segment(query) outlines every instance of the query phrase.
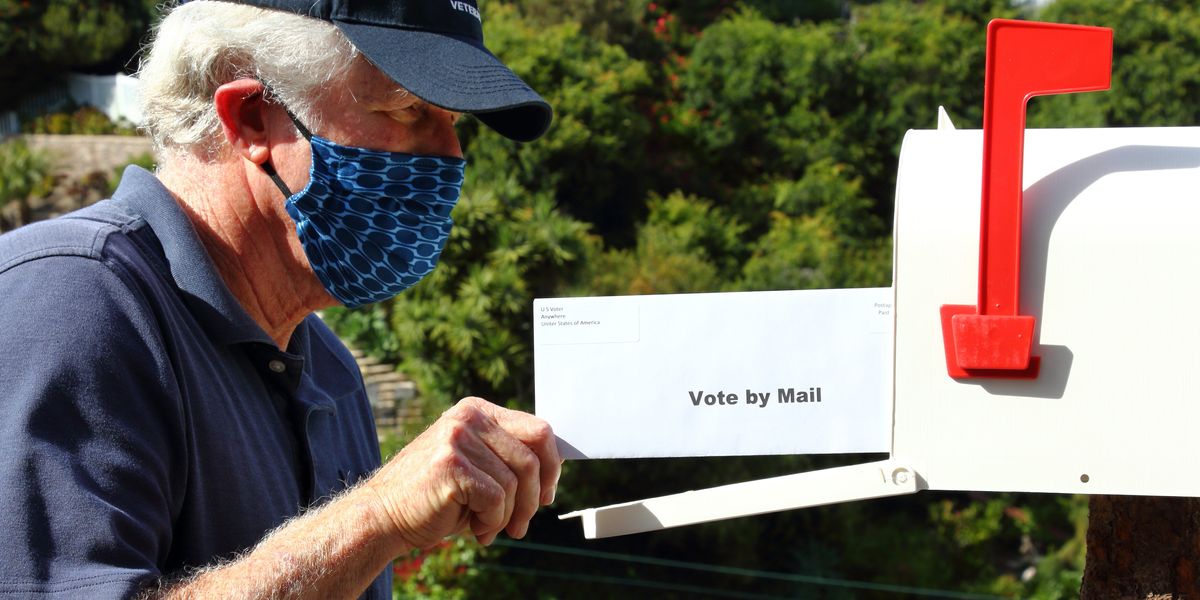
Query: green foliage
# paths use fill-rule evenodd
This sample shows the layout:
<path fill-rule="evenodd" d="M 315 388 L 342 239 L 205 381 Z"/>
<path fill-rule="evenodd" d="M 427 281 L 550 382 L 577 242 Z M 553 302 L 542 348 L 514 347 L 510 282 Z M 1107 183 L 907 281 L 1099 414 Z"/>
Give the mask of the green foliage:
<path fill-rule="evenodd" d="M 569 22 L 540 29 L 518 19 L 515 9 L 501 4 L 489 8 L 488 46 L 554 106 L 556 117 L 547 135 L 534 144 L 522 144 L 506 140 L 477 121 L 468 119 L 460 132 L 471 163 L 471 172 L 484 179 L 512 179 L 530 193 L 546 193 L 567 211 L 594 224 L 599 231 L 609 233 L 629 228 L 641 211 L 639 205 L 645 190 L 644 155 L 650 128 L 638 109 L 637 96 L 648 92 L 651 81 L 643 64 L 630 58 L 621 47 L 580 35 L 579 25 Z"/>
<path fill-rule="evenodd" d="M 51 164 L 48 156 L 43 152 L 30 148 L 23 139 L 18 138 L 0 145 L 0 207 L 15 201 L 22 201 L 33 195 L 42 195 L 49 192 L 52 185 Z"/>
<path fill-rule="evenodd" d="M 96 66 L 116 60 L 117 65 L 109 65 L 110 71 L 121 68 L 134 54 L 140 37 L 146 33 L 155 14 L 157 0 L 107 0 L 103 2 L 84 2 L 77 0 L 0 0 L 0 80 L 6 83 L 0 87 L 0 109 L 11 108 L 22 95 L 44 85 L 69 69 Z"/>
<path fill-rule="evenodd" d="M 427 550 L 415 550 L 397 559 L 391 570 L 395 588 L 392 598 L 401 599 L 418 598 L 434 600 L 462 600 L 470 597 L 473 582 L 480 574 L 476 561 L 489 551 L 461 535 L 456 535 Z"/>
<path fill-rule="evenodd" d="M 1114 28 L 1112 86 L 1110 92 L 1062 95 L 1036 99 L 1031 103 L 1028 119 L 1031 127 L 1192 125 L 1200 120 L 1200 102 L 1195 101 L 1200 91 L 1200 8 L 1194 2 L 1121 0 L 1059 0 L 1047 6 L 1038 16 L 1041 20 L 1104 26 Z"/>
<path fill-rule="evenodd" d="M 795 27 L 779 26 L 752 12 L 743 12 L 708 27 L 690 55 L 680 82 L 681 98 L 674 118 L 679 124 L 672 132 L 692 142 L 684 168 L 692 174 L 692 185 L 710 192 L 731 190 L 764 172 L 797 178 L 809 164 L 833 150 L 827 143 L 832 122 L 821 100 L 842 78 L 836 59 L 838 46 L 832 28 L 805 24 Z"/>
<path fill-rule="evenodd" d="M 639 21 L 649 0 L 578 0 L 571 2 L 563 2 L 555 0 L 517 0 L 514 4 L 522 21 L 537 28 L 550 27 L 567 23 L 576 23 L 581 33 L 590 38 L 625 47 L 644 45 L 648 38 Z M 489 32 L 492 26 L 489 12 Z"/>
<path fill-rule="evenodd" d="M 38 134 L 79 135 L 124 135 L 131 136 L 139 134 L 135 127 L 125 122 L 115 123 L 103 112 L 93 106 L 83 106 L 67 111 L 63 111 L 37 116 L 22 125 L 22 130 L 26 133 Z"/>
<path fill-rule="evenodd" d="M 845 162 L 855 165 L 864 179 L 864 188 L 869 196 L 881 200 L 879 217 L 890 218 L 895 168 L 903 135 L 909 128 L 932 128 L 935 124 L 937 106 L 943 105 L 963 124 L 981 122 L 986 18 L 996 16 L 1013 17 L 1015 12 L 963 14 L 939 3 L 928 3 L 916 6 L 905 2 L 884 2 L 855 12 L 859 21 L 847 33 L 848 45 L 858 49 L 850 58 L 856 84 L 843 96 L 835 99 L 835 112 L 846 127 L 839 132 L 839 154 Z"/>
<path fill-rule="evenodd" d="M 639 226 L 635 248 L 630 250 L 614 249 L 597 258 L 591 268 L 591 276 L 587 287 L 577 291 L 590 294 L 614 295 L 711 291 L 723 288 L 735 277 L 744 244 L 741 237 L 746 229 L 719 208 L 714 208 L 711 202 L 679 193 L 675 193 L 666 198 L 652 198 L 649 202 L 649 214 L 645 223 Z"/>
<path fill-rule="evenodd" d="M 1007 503 L 1003 498 L 991 498 L 981 502 L 972 502 L 963 507 L 958 507 L 953 499 L 945 499 L 938 503 L 930 505 L 930 516 L 942 535 L 959 548 L 964 548 L 980 544 L 995 536 L 1001 529 Z"/>
<path fill-rule="evenodd" d="M 841 18 L 849 15 L 849 0 L 752 0 L 745 3 L 773 21 L 785 23 L 803 20 L 820 21 Z"/>
<path fill-rule="evenodd" d="M 884 239 L 863 243 L 858 243 L 837 237 L 828 220 L 820 215 L 790 218 L 776 211 L 772 216 L 772 227 L 756 244 L 754 253 L 745 264 L 742 287 L 749 290 L 798 289 L 884 286 L 890 283 L 890 242 Z"/>
<path fill-rule="evenodd" d="M 381 457 L 385 462 L 400 452 L 403 448 L 412 439 L 392 432 L 380 431 L 379 438 Z"/>
<path fill-rule="evenodd" d="M 144 153 L 130 158 L 126 163 L 115 168 L 113 170 L 108 178 L 106 190 L 106 196 L 111 196 L 116 189 L 123 173 L 128 166 L 137 166 L 153 173 L 157 167 L 157 161 L 151 153 Z"/>

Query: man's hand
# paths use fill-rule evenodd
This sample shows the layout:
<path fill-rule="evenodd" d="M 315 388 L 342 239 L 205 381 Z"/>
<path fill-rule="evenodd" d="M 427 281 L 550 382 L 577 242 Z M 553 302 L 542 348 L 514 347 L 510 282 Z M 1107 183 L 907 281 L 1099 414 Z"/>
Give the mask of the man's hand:
<path fill-rule="evenodd" d="M 526 534 L 529 521 L 539 507 L 553 501 L 562 461 L 550 425 L 535 416 L 499 407 L 474 397 L 463 399 L 373 476 L 364 486 L 375 492 L 397 535 L 410 547 L 429 548 L 446 536 L 469 528 L 480 543 L 489 544 L 504 529 L 511 537 L 520 538 Z"/>

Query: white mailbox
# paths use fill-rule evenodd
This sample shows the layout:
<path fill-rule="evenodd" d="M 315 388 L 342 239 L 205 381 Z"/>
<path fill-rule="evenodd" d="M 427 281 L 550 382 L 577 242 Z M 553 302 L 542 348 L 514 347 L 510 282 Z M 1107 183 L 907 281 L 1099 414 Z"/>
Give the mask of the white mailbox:
<path fill-rule="evenodd" d="M 978 206 L 962 201 L 979 188 L 981 131 L 912 131 L 904 138 L 897 189 L 895 397 L 893 457 L 905 459 L 931 489 L 1200 496 L 1200 484 L 1186 475 L 1200 453 L 1200 436 L 1195 435 L 1200 409 L 1196 387 L 1200 352 L 1200 312 L 1191 307 L 1200 295 L 1200 239 L 1200 128 L 1039 129 L 1027 132 L 1019 301 L 1021 312 L 1036 317 L 1032 350 L 1040 361 L 1040 373 L 1032 379 L 950 378 L 940 309 L 945 304 L 968 304 L 975 298 L 980 223 Z"/>
<path fill-rule="evenodd" d="M 916 492 L 921 489 L 1200 496 L 1200 482 L 1189 475 L 1200 452 L 1200 392 L 1200 128 L 1024 130 L 1024 104 L 1032 95 L 1107 88 L 1111 59 L 1111 30 L 1008 21 L 990 24 L 984 130 L 955 130 L 943 114 L 938 131 L 909 131 L 901 149 L 895 207 L 893 387 L 891 457 L 886 461 L 749 482 L 577 512 L 563 517 L 582 517 L 587 537 L 601 537 L 807 506 Z"/>

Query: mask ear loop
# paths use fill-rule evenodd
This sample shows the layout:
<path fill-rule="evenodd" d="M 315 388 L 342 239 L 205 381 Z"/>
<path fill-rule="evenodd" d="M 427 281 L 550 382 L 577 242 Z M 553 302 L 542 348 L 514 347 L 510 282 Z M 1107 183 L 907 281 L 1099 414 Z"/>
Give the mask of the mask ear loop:
<path fill-rule="evenodd" d="M 279 175 L 269 159 L 259 166 L 270 178 L 281 192 L 285 199 L 290 198 L 293 194 L 286 184 Z"/>
<path fill-rule="evenodd" d="M 286 199 L 294 195 L 280 176 L 269 157 L 260 167 L 271 179 Z M 311 143 L 312 135 L 308 128 L 303 125 L 287 106 L 277 100 L 275 101 L 281 106 L 300 134 L 303 137 Z M 265 98 L 275 98 L 275 94 L 267 84 L 263 82 Z"/>

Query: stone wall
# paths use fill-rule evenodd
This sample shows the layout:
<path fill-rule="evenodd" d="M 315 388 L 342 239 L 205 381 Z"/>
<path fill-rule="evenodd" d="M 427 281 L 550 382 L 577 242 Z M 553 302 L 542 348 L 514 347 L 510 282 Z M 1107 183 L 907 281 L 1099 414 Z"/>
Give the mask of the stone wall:
<path fill-rule="evenodd" d="M 31 148 L 44 152 L 52 162 L 53 186 L 47 194 L 9 203 L 0 208 L 0 233 L 37 221 L 52 218 L 81 208 L 108 196 L 109 183 L 117 169 L 137 158 L 151 152 L 152 147 L 148 138 L 133 136 L 49 135 L 34 134 L 20 136 Z"/>
<path fill-rule="evenodd" d="M 129 162 L 135 157 L 152 152 L 152 144 L 148 138 L 137 136 L 104 136 L 32 134 L 21 136 L 31 148 L 47 151 L 54 162 L 57 172 L 73 177 L 81 177 L 95 171 L 101 171 L 107 175 L 117 168 Z"/>
<path fill-rule="evenodd" d="M 403 374 L 397 371 L 395 365 L 383 363 L 355 348 L 351 348 L 351 353 L 355 358 L 362 374 L 367 395 L 372 407 L 377 429 L 381 432 L 395 430 L 399 428 L 412 427 L 420 422 L 422 417 L 423 400 L 417 392 L 416 385 Z"/>

